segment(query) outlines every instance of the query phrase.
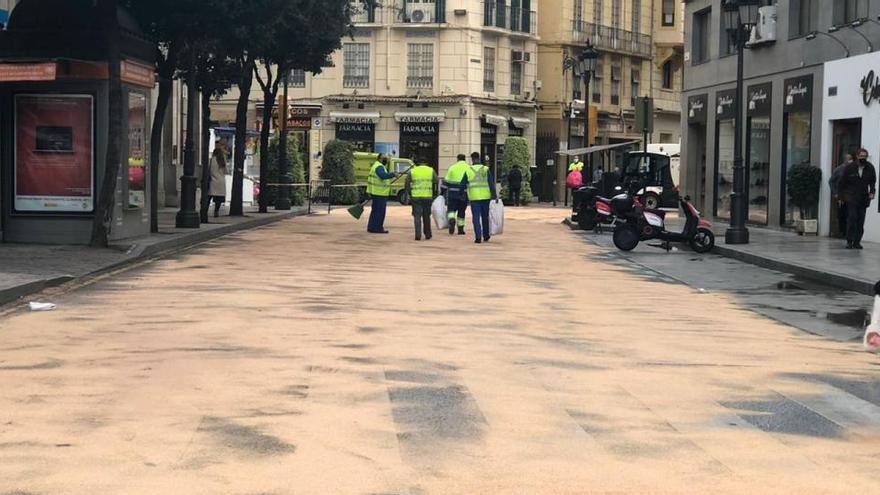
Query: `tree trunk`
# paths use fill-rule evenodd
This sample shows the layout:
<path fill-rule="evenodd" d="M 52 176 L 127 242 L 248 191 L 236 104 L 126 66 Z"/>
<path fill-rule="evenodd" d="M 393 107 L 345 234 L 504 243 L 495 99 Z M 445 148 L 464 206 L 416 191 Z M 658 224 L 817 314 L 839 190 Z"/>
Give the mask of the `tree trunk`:
<path fill-rule="evenodd" d="M 121 143 L 123 95 L 120 70 L 121 54 L 116 0 L 99 0 L 100 13 L 105 27 L 109 70 L 108 93 L 108 111 L 109 115 L 107 143 L 102 184 L 96 202 L 90 243 L 90 247 L 107 247 L 113 217 L 121 160 Z"/>
<path fill-rule="evenodd" d="M 167 111 L 169 106 L 172 94 L 173 81 L 160 69 L 157 102 L 152 124 L 150 147 L 150 215 L 151 225 L 150 230 L 153 234 L 159 231 L 158 214 L 159 207 L 158 198 L 159 172 L 162 166 L 162 140 Z"/>
<path fill-rule="evenodd" d="M 264 106 L 260 139 L 260 184 L 259 207 L 259 213 L 268 213 L 268 180 L 269 172 L 268 168 L 271 119 L 272 113 L 277 95 L 277 85 L 274 91 L 264 89 L 263 93 L 264 97 L 263 106 Z"/>
<path fill-rule="evenodd" d="M 243 216 L 243 186 L 245 155 L 245 148 L 247 132 L 247 121 L 249 106 L 249 99 L 254 76 L 255 61 L 247 56 L 244 62 L 238 87 L 240 93 L 236 113 L 236 125 L 233 180 L 230 209 L 230 216 Z"/>
<path fill-rule="evenodd" d="M 200 219 L 202 223 L 209 223 L 209 214 L 210 198 L 209 194 L 210 180 L 210 130 L 211 110 L 210 108 L 211 94 L 205 90 L 202 94 L 202 141 L 201 145 L 202 157 L 201 197 Z"/>

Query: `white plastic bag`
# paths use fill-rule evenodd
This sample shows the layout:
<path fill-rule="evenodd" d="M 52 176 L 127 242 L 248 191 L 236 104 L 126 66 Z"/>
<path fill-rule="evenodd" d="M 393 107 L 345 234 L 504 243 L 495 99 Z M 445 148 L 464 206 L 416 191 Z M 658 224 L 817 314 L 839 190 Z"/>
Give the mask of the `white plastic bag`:
<path fill-rule="evenodd" d="M 51 311 L 56 309 L 57 307 L 54 303 L 38 302 L 30 302 L 29 305 L 30 310 L 36 312 Z"/>
<path fill-rule="evenodd" d="M 880 352 L 880 293 L 874 297 L 874 306 L 870 323 L 867 328 L 863 340 L 863 344 L 867 350 L 875 352 Z"/>
<path fill-rule="evenodd" d="M 431 209 L 433 218 L 438 229 L 441 230 L 446 229 L 448 225 L 447 210 L 445 196 L 439 196 L 433 201 Z"/>
<path fill-rule="evenodd" d="M 503 234 L 504 220 L 504 206 L 501 200 L 490 201 L 489 219 L 490 235 L 494 236 Z"/>

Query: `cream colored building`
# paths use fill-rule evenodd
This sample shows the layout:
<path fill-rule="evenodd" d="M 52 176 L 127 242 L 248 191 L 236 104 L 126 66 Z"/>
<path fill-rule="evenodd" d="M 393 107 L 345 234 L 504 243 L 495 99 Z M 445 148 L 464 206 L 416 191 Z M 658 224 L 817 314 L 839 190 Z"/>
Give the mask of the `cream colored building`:
<path fill-rule="evenodd" d="M 353 36 L 342 40 L 343 48 L 332 55 L 332 65 L 319 74 L 293 73 L 290 86 L 290 99 L 297 128 L 308 135 L 312 174 L 320 168 L 320 150 L 334 137 L 355 142 L 360 149 L 386 152 L 427 163 L 444 173 L 459 153 L 479 152 L 494 162 L 500 157 L 506 137 L 513 135 L 526 137 L 534 154 L 536 119 L 537 0 L 482 1 L 478 0 L 388 0 L 371 13 L 363 1 L 354 1 L 358 10 Z M 230 93 L 218 107 L 216 115 L 228 114 L 237 95 Z M 262 97 L 256 84 L 251 98 L 256 108 Z"/>
<path fill-rule="evenodd" d="M 597 111 L 597 121 L 591 126 L 592 144 L 610 144 L 642 138 L 640 130 L 634 129 L 635 97 L 654 96 L 655 124 L 651 142 L 677 143 L 680 139 L 680 97 L 683 53 L 682 4 L 677 0 L 541 0 L 542 15 L 539 20 L 538 77 L 543 87 L 538 93 L 538 163 L 547 166 L 548 160 L 554 160 L 554 150 L 582 147 L 584 143 L 583 107 L 585 98 Z M 584 95 L 584 84 L 563 69 L 563 63 L 566 56 L 576 57 L 584 48 L 588 39 L 601 53 L 588 95 Z M 552 174 L 545 172 L 544 194 L 552 189 Z M 570 124 L 569 117 L 574 106 L 575 118 Z"/>

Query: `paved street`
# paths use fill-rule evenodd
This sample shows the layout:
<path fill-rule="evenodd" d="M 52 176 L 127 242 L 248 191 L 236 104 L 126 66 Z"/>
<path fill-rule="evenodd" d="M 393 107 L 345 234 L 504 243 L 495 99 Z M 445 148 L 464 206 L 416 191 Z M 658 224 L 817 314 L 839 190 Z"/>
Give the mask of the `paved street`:
<path fill-rule="evenodd" d="M 596 240 L 559 224 L 565 211 L 546 208 L 509 210 L 506 232 L 487 245 L 474 245 L 472 239 L 439 234 L 430 242 L 413 243 L 408 209 L 390 208 L 389 236 L 370 236 L 343 211 L 291 220 L 217 240 L 172 258 L 151 262 L 51 298 L 59 310 L 47 313 L 12 312 L 0 317 L 0 494 L 332 494 L 831 493 L 878 493 L 876 462 L 880 453 L 880 361 L 853 341 L 858 323 L 826 319 L 832 327 L 823 333 L 819 314 L 855 312 L 869 300 L 825 296 L 806 287 L 748 296 L 747 277 L 764 290 L 787 277 L 709 256 L 698 273 L 685 269 L 695 254 L 679 252 L 663 259 L 648 251 L 635 267 Z M 779 322 L 756 312 L 758 303 L 774 308 L 782 297 L 788 306 L 810 306 L 797 320 Z M 724 290 L 726 280 L 737 280 L 734 290 Z"/>

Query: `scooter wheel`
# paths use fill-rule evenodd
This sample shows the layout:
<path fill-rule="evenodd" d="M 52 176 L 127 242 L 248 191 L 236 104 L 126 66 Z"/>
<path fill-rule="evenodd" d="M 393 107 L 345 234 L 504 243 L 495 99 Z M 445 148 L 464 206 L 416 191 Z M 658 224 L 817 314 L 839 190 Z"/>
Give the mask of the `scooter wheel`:
<path fill-rule="evenodd" d="M 706 228 L 699 228 L 693 239 L 689 242 L 693 250 L 698 253 L 708 253 L 715 247 L 715 237 L 713 232 Z"/>
<path fill-rule="evenodd" d="M 613 235 L 613 241 L 615 246 L 622 251 L 632 251 L 638 244 L 640 240 L 638 230 L 632 226 L 624 225 L 616 228 Z"/>
<path fill-rule="evenodd" d="M 578 224 L 581 229 L 585 231 L 591 231 L 595 229 L 596 225 L 596 211 L 589 209 L 582 209 L 578 214 Z"/>

